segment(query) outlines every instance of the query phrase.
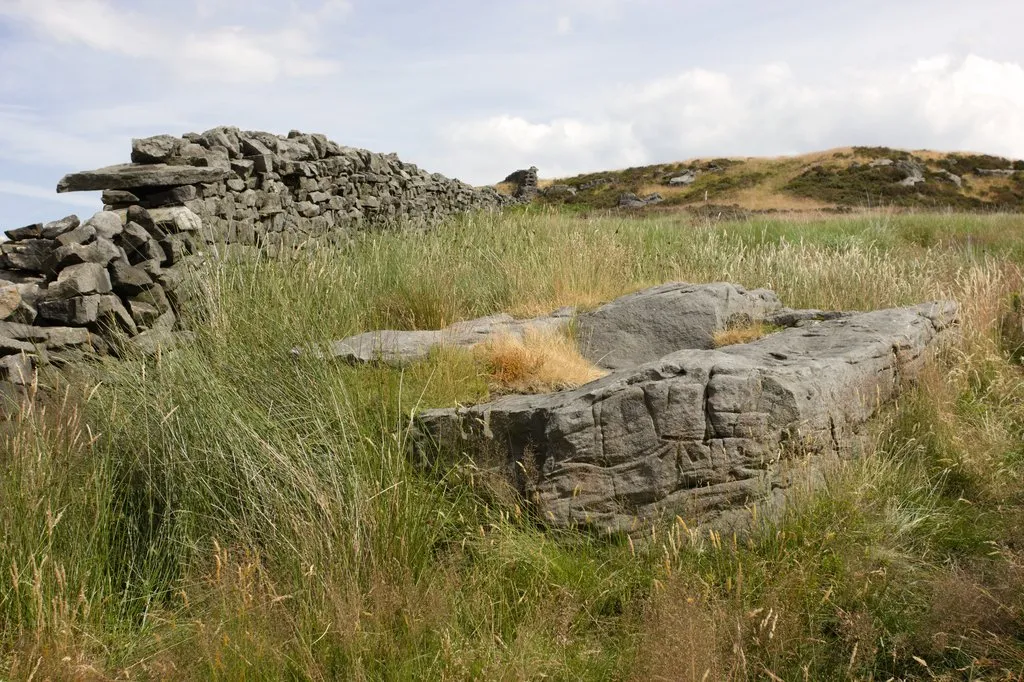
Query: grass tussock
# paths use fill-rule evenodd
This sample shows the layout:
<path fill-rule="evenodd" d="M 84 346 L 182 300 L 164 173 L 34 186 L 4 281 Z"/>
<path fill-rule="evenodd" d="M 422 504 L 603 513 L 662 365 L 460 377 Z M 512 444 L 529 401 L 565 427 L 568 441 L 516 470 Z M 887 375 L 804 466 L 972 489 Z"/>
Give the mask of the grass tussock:
<path fill-rule="evenodd" d="M 491 389 L 494 393 L 545 393 L 577 387 L 605 376 L 607 372 L 593 365 L 582 356 L 574 339 L 562 331 L 527 329 L 522 338 L 508 334 L 498 335 L 475 347 L 473 352 L 486 369 Z"/>
<path fill-rule="evenodd" d="M 12 415 L 0 428 L 0 677 L 15 679 L 533 679 L 1018 679 L 1023 673 L 1024 370 L 1019 356 L 1024 224 L 1018 215 L 870 215 L 795 223 L 775 219 L 712 225 L 675 216 L 645 219 L 589 218 L 530 209 L 498 217 L 472 216 L 427 234 L 366 233 L 344 247 L 289 260 L 237 259 L 215 264 L 196 287 L 188 314 L 198 343 L 149 361 L 108 362 L 69 378 L 67 390 Z M 797 491 L 782 517 L 763 521 L 748 538 L 732 538 L 676 524 L 657 528 L 642 542 L 543 532 L 515 504 L 490 498 L 468 471 L 426 471 L 406 457 L 409 418 L 416 408 L 474 402 L 488 396 L 490 380 L 473 354 L 441 350 L 404 370 L 339 365 L 288 355 L 291 347 L 377 328 L 431 328 L 500 311 L 549 311 L 564 305 L 592 305 L 644 286 L 670 281 L 725 281 L 774 289 L 789 306 L 864 310 L 952 296 L 962 304 L 963 336 L 877 420 L 869 456 L 841 465 L 823 489 Z M 525 368 L 553 346 L 550 338 L 526 354 Z"/>
<path fill-rule="evenodd" d="M 715 331 L 712 336 L 712 341 L 715 348 L 733 345 L 747 343 L 762 338 L 776 330 L 764 323 L 754 323 L 745 325 L 733 326 L 729 326 L 724 329 Z"/>

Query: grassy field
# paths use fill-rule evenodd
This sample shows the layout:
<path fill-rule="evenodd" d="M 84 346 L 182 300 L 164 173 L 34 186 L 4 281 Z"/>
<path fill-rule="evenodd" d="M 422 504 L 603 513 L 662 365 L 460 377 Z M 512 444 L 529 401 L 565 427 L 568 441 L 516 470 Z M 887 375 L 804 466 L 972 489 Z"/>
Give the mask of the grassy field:
<path fill-rule="evenodd" d="M 1024 217 L 1005 214 L 865 215 L 710 224 L 680 215 L 588 218 L 534 209 L 456 221 L 428 234 L 366 234 L 344 249 L 286 261 L 251 258 L 216 264 L 202 279 L 189 313 L 198 343 L 150 361 L 110 362 L 73 378 L 52 397 L 0 427 L 0 679 L 624 679 L 645 680 L 1020 679 L 1024 672 L 1024 338 L 1020 295 L 1024 287 Z M 349 367 L 288 355 L 292 346 L 375 328 L 431 328 L 491 312 L 537 313 L 570 304 L 590 306 L 640 287 L 673 280 L 734 282 L 773 289 L 792 307 L 867 309 L 953 296 L 964 308 L 963 340 L 874 424 L 875 454 L 839 470 L 826 489 L 798 496 L 781 519 L 763 521 L 749 538 L 722 537 L 675 523 L 634 542 L 542 531 L 510 500 L 492 499 L 468 477 L 417 470 L 406 457 L 407 428 L 415 409 L 483 399 L 493 379 L 473 354 L 444 352 L 404 371 Z"/>

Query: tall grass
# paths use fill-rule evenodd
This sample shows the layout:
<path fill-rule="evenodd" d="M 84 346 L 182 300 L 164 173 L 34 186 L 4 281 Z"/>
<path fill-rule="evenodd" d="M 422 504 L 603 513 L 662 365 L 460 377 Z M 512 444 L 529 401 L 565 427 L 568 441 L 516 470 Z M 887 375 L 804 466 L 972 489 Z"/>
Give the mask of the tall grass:
<path fill-rule="evenodd" d="M 639 220 L 524 212 L 499 217 L 471 216 L 427 234 L 364 234 L 344 248 L 275 261 L 254 256 L 214 263 L 198 280 L 188 312 L 197 343 L 149 361 L 110 362 L 71 378 L 66 389 L 4 423 L 0 484 L 0 654 L 11 678 L 73 677 L 391 679 L 417 678 L 730 679 L 1020 675 L 1022 625 L 1020 535 L 1024 421 L 1021 369 L 1007 344 L 1019 322 L 1011 295 L 1021 290 L 1021 222 L 1017 216 L 890 216 L 883 214 L 791 224 L 777 219 L 711 226 L 673 217 Z M 471 472 L 441 474 L 416 467 L 406 456 L 407 426 L 416 408 L 485 399 L 489 392 L 487 368 L 470 354 L 442 352 L 403 371 L 343 366 L 288 354 L 291 347 L 375 328 L 431 328 L 494 312 L 536 313 L 567 305 L 592 306 L 639 287 L 671 280 L 726 281 L 775 289 L 789 306 L 864 309 L 955 296 L 965 309 L 963 343 L 878 423 L 877 455 L 849 465 L 822 491 L 808 492 L 747 539 L 721 538 L 679 525 L 653 530 L 650 542 L 622 543 L 542 531 L 525 518 L 513 499 L 497 499 L 476 486 Z"/>

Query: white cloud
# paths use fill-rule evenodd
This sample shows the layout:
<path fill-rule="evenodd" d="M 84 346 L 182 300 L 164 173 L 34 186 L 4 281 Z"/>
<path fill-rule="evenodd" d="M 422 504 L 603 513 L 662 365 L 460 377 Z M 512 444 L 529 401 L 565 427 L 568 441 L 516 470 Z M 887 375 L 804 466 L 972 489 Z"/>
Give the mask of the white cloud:
<path fill-rule="evenodd" d="M 669 77 L 611 88 L 590 116 L 536 121 L 512 116 L 494 116 L 452 124 L 444 132 L 445 141 L 458 148 L 454 157 L 471 172 L 473 182 L 492 181 L 515 166 L 537 165 L 548 176 L 709 155 L 773 155 L 810 151 L 852 144 L 878 144 L 916 148 L 968 149 L 1024 158 L 1024 67 L 971 55 L 958 61 L 943 55 L 886 72 L 840 73 L 828 84 L 803 83 L 787 64 L 771 63 L 737 74 L 690 68 Z"/>
<path fill-rule="evenodd" d="M 520 117 L 498 116 L 481 120 L 450 125 L 443 133 L 446 142 L 453 150 L 453 165 L 462 169 L 466 176 L 479 183 L 494 182 L 517 168 L 534 165 L 542 168 L 547 175 L 564 175 L 583 167 L 637 165 L 647 160 L 644 151 L 634 136 L 629 123 L 605 121 L 586 122 L 573 119 L 557 119 L 547 123 L 532 123 Z"/>
<path fill-rule="evenodd" d="M 0 108 L 0 159 L 33 166 L 84 166 L 106 160 L 113 164 L 125 156 L 128 142 L 108 132 L 89 130 L 69 131 L 63 120 L 40 116 L 36 111 L 20 108 Z"/>
<path fill-rule="evenodd" d="M 6 16 L 29 23 L 39 34 L 64 43 L 78 43 L 94 49 L 119 53 L 131 56 L 140 56 L 149 52 L 150 46 L 146 40 L 135 40 L 136 35 L 146 37 L 148 30 L 145 21 L 129 11 L 118 10 L 104 0 L 0 0 L 0 16 Z"/>
<path fill-rule="evenodd" d="M 566 35 L 572 32 L 572 21 L 571 17 L 567 15 L 563 15 L 558 18 L 556 24 L 556 30 L 559 35 Z"/>
<path fill-rule="evenodd" d="M 318 77 L 334 73 L 339 66 L 332 60 L 317 56 L 320 34 L 325 25 L 345 16 L 352 6 L 345 0 L 327 0 L 310 12 L 293 11 L 282 18 L 281 27 L 270 31 L 260 31 L 242 26 L 217 26 L 201 31 L 192 30 L 187 16 L 143 16 L 114 5 L 110 0 L 0 0 L 0 15 L 25 23 L 42 39 L 82 45 L 99 51 L 153 60 L 183 80 L 243 84 L 266 84 L 284 77 Z M 209 19 L 218 12 L 216 3 L 202 2 L 195 9 L 200 18 Z"/>

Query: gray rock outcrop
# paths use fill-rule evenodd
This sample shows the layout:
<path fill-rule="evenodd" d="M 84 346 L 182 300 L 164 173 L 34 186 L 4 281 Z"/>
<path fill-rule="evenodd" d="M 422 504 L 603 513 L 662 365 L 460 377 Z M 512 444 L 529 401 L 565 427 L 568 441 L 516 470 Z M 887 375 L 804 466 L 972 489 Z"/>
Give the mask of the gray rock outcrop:
<path fill-rule="evenodd" d="M 714 333 L 732 326 L 764 321 L 770 314 L 783 309 L 782 304 L 774 293 L 763 289 L 751 291 L 730 283 L 695 284 L 671 283 L 627 295 L 580 316 L 577 322 L 577 337 L 582 354 L 596 365 L 611 369 L 633 366 L 655 360 L 683 348 L 709 349 L 714 346 Z"/>
<path fill-rule="evenodd" d="M 773 292 L 765 290 L 749 291 L 738 285 L 727 283 L 695 284 L 673 283 L 647 289 L 621 297 L 592 311 L 578 313 L 572 308 L 563 308 L 541 317 L 518 319 L 502 314 L 459 322 L 440 330 L 384 330 L 367 332 L 328 343 L 325 347 L 291 350 L 295 356 L 308 352 L 317 357 L 330 357 L 356 364 L 373 363 L 400 365 L 424 359 L 438 346 L 469 348 L 500 333 L 522 339 L 527 330 L 560 330 L 575 322 L 575 334 L 583 355 L 599 368 L 612 369 L 634 366 L 657 359 L 682 348 L 706 349 L 714 347 L 714 334 L 730 327 L 759 323 L 788 327 L 805 320 L 820 320 L 839 315 L 815 310 L 796 311 L 784 308 Z"/>
<path fill-rule="evenodd" d="M 1012 168 L 1006 169 L 990 169 L 976 168 L 974 171 L 975 174 L 981 176 L 1008 177 L 1012 177 L 1020 171 Z"/>
<path fill-rule="evenodd" d="M 540 191 L 542 195 L 549 198 L 562 199 L 567 199 L 577 195 L 577 190 L 573 186 L 566 184 L 555 184 Z"/>
<path fill-rule="evenodd" d="M 667 183 L 670 186 L 687 186 L 695 182 L 697 178 L 697 174 L 694 171 L 688 170 L 681 174 L 670 178 Z"/>
<path fill-rule="evenodd" d="M 963 178 L 960 176 L 951 172 L 950 170 L 942 170 L 938 171 L 938 175 L 943 178 L 952 183 L 958 187 L 962 187 L 963 183 Z"/>
<path fill-rule="evenodd" d="M 642 208 L 646 206 L 657 204 L 663 202 L 663 198 L 659 193 L 654 193 L 641 197 L 631 192 L 627 192 L 620 195 L 618 205 L 622 208 Z"/>
<path fill-rule="evenodd" d="M 795 327 L 747 344 L 715 350 L 679 350 L 653 362 L 618 371 L 575 390 L 539 396 L 519 395 L 472 407 L 427 410 L 419 414 L 414 448 L 420 456 L 439 465 L 459 466 L 469 456 L 476 467 L 498 475 L 531 504 L 539 518 L 554 526 L 629 532 L 657 520 L 680 515 L 688 521 L 726 530 L 746 523 L 755 504 L 763 513 L 777 507 L 796 480 L 816 480 L 830 463 L 857 453 L 861 426 L 919 370 L 933 347 L 956 328 L 957 309 L 954 303 L 938 302 L 907 308 L 871 312 Z"/>
<path fill-rule="evenodd" d="M 912 187 L 918 184 L 925 183 L 926 179 L 924 175 L 924 166 L 915 160 L 911 159 L 903 159 L 895 162 L 895 168 L 904 174 L 904 178 L 899 183 L 901 186 Z"/>
<path fill-rule="evenodd" d="M 559 309 L 548 316 L 518 320 L 505 313 L 456 323 L 442 330 L 384 330 L 367 332 L 329 343 L 326 348 L 292 348 L 293 357 L 308 353 L 317 357 L 328 357 L 355 364 L 375 363 L 402 365 L 425 359 L 436 347 L 470 348 L 498 335 L 507 335 L 521 340 L 529 329 L 540 331 L 552 331 L 564 329 L 572 320 L 573 308 Z"/>

